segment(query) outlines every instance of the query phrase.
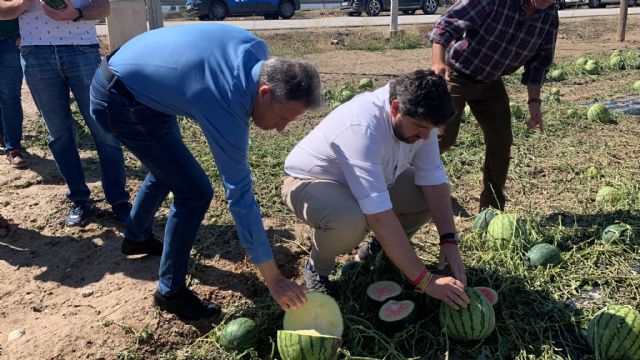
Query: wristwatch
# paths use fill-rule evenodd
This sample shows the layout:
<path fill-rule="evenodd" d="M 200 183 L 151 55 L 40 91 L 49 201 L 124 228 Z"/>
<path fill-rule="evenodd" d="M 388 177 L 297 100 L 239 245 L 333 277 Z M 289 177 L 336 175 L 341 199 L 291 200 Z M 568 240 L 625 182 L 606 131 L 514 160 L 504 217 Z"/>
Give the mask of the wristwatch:
<path fill-rule="evenodd" d="M 75 8 L 76 11 L 78 11 L 78 16 L 72 20 L 74 21 L 72 22 L 77 22 L 83 19 L 83 11 L 79 8 Z"/>

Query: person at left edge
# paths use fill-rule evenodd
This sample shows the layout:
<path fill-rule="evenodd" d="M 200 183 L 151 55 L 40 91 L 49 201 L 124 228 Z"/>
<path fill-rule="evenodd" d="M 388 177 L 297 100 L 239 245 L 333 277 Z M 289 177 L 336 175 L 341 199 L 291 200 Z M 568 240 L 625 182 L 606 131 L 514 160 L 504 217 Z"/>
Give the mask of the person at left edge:
<path fill-rule="evenodd" d="M 185 284 L 189 254 L 204 215 L 214 194 L 208 177 L 184 143 L 175 116 L 185 116 L 195 120 L 203 131 L 221 176 L 240 241 L 246 250 L 252 263 L 256 264 L 273 298 L 285 310 L 302 306 L 306 301 L 303 288 L 294 282 L 283 277 L 276 266 L 253 192 L 251 172 L 248 163 L 250 120 L 260 129 L 281 131 L 292 121 L 322 104 L 319 75 L 315 66 L 305 61 L 280 58 L 268 58 L 268 46 L 260 39 L 240 28 L 222 24 L 198 24 L 159 29 L 143 33 L 126 43 L 97 69 L 91 88 L 91 112 L 101 126 L 116 137 L 148 168 L 149 172 L 135 199 L 122 246 L 123 254 L 161 254 L 158 286 L 153 300 L 156 305 L 185 319 L 200 319 L 217 315 L 221 310 L 219 305 L 198 298 Z M 155 238 L 151 231 L 154 214 L 170 191 L 174 197 L 165 227 L 164 244 Z"/>

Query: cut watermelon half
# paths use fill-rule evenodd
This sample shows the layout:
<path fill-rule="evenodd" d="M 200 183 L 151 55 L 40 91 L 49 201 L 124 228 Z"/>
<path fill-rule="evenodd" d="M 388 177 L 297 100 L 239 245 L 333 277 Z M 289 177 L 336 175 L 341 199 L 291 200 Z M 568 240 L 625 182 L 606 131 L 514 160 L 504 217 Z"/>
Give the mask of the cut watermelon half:
<path fill-rule="evenodd" d="M 391 281 L 380 281 L 370 284 L 366 291 L 368 297 L 373 300 L 379 302 L 383 302 L 387 300 L 395 297 L 401 294 L 402 288 L 398 283 Z"/>
<path fill-rule="evenodd" d="M 415 309 L 415 305 L 412 301 L 408 300 L 401 301 L 389 300 L 380 308 L 378 315 L 379 319 L 386 323 L 391 324 L 405 324 L 411 319 Z"/>
<path fill-rule="evenodd" d="M 343 333 L 344 325 L 342 316 L 337 302 L 329 295 L 319 292 L 306 292 L 307 303 L 301 307 L 286 312 L 283 321 L 283 329 L 292 331 L 301 330 L 314 330 L 323 335 L 328 336 L 341 337 Z"/>
<path fill-rule="evenodd" d="M 494 289 L 487 287 L 478 286 L 473 288 L 486 298 L 490 305 L 494 306 L 498 301 L 499 298 L 497 293 Z"/>

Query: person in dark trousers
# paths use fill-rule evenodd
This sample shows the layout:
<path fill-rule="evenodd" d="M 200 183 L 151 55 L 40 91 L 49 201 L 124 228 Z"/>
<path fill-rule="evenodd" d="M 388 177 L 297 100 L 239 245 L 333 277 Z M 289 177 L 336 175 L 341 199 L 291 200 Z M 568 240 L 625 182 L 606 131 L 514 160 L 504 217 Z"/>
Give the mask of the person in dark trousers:
<path fill-rule="evenodd" d="M 307 301 L 302 287 L 281 275 L 276 265 L 253 192 L 251 172 L 248 163 L 248 153 L 251 117 L 255 126 L 261 129 L 282 131 L 287 125 L 307 112 L 322 105 L 319 74 L 315 66 L 305 61 L 280 58 L 268 58 L 268 48 L 264 42 L 250 33 L 239 28 L 221 24 L 199 24 L 159 29 L 143 33 L 126 43 L 97 70 L 91 88 L 91 111 L 97 122 L 125 145 L 147 168 L 149 172 L 135 199 L 122 246 L 123 254 L 146 254 L 161 255 L 159 280 L 154 299 L 156 305 L 185 319 L 199 319 L 214 316 L 221 311 L 220 305 L 198 298 L 185 284 L 189 254 L 202 220 L 212 200 L 213 192 L 209 178 L 187 147 L 181 136 L 176 116 L 186 116 L 199 124 L 209 145 L 221 177 L 240 241 L 248 253 L 250 261 L 257 266 L 272 296 L 284 310 L 302 306 Z M 170 191 L 174 197 L 165 227 L 164 244 L 151 233 L 154 215 Z"/>
<path fill-rule="evenodd" d="M 554 0 L 459 0 L 437 20 L 429 36 L 433 44 L 432 53 L 432 70 L 446 77 L 453 100 L 455 113 L 442 130 L 440 141 L 441 152 L 448 150 L 456 141 L 464 108 L 467 103 L 483 131 L 486 149 L 483 170 L 483 188 L 480 198 L 480 209 L 491 207 L 503 210 L 506 203 L 504 191 L 510 160 L 510 151 L 513 140 L 509 100 L 502 78 L 524 66 L 521 82 L 527 86 L 530 119 L 527 123 L 527 129 L 538 128 L 543 133 L 540 92 L 547 72 L 552 63 L 559 23 Z"/>

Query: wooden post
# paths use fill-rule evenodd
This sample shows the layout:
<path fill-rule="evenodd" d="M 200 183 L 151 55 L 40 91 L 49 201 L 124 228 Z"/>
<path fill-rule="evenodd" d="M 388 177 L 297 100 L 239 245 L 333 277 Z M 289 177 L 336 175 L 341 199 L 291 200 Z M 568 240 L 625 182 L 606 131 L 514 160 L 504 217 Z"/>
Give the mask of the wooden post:
<path fill-rule="evenodd" d="M 147 31 L 146 13 L 145 9 L 144 2 L 139 0 L 110 0 L 110 15 L 106 18 L 110 50 L 113 51 L 130 39 L 139 34 Z"/>
<path fill-rule="evenodd" d="M 146 0 L 147 4 L 148 17 L 149 21 L 149 29 L 151 30 L 163 27 L 163 20 L 162 9 L 160 0 Z"/>
<path fill-rule="evenodd" d="M 620 3 L 620 11 L 618 27 L 618 40 L 622 42 L 625 41 L 626 26 L 628 10 L 628 0 L 621 0 Z"/>

